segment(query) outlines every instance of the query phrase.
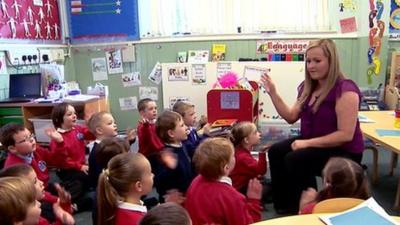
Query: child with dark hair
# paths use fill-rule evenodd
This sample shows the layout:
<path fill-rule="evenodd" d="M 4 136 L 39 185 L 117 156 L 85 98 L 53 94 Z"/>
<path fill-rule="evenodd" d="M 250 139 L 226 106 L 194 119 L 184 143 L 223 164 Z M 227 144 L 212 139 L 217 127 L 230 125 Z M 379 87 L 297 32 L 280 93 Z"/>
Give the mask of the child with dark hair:
<path fill-rule="evenodd" d="M 191 163 L 191 158 L 182 142 L 187 139 L 187 128 L 183 121 L 182 117 L 178 113 L 171 111 L 164 111 L 158 118 L 156 122 L 156 131 L 161 140 L 165 143 L 165 147 L 159 154 L 160 159 L 154 161 L 153 167 L 155 172 L 155 186 L 159 195 L 160 202 L 168 201 L 172 198 L 176 198 L 176 203 L 182 203 L 185 198 L 181 198 L 185 193 L 191 182 L 194 176 Z"/>
<path fill-rule="evenodd" d="M 34 185 L 35 189 L 36 200 L 41 201 L 44 196 L 44 189 L 43 182 L 38 179 L 36 174 L 32 167 L 28 165 L 24 164 L 19 164 L 7 168 L 0 171 L 0 177 L 19 177 L 26 178 Z M 52 224 L 56 225 L 67 224 L 71 225 L 75 223 L 74 219 L 71 214 L 72 210 L 70 199 L 70 195 L 61 187 L 57 184 L 55 184 L 55 189 L 57 190 L 59 198 L 55 204 L 53 204 L 52 209 L 56 217 L 56 221 Z M 37 225 L 50 225 L 49 221 L 45 217 L 40 217 Z M 31 220 L 31 217 L 26 219 Z"/>
<path fill-rule="evenodd" d="M 188 213 L 183 207 L 178 204 L 174 203 L 170 202 L 172 203 L 164 203 L 157 206 L 148 211 L 144 217 L 140 221 L 139 225 L 192 225 L 190 217 Z"/>
<path fill-rule="evenodd" d="M 57 166 L 57 162 L 63 160 L 66 156 L 63 152 L 57 153 L 48 149 L 44 148 L 36 143 L 35 136 L 27 129 L 22 125 L 13 123 L 9 123 L 0 128 L 0 141 L 8 153 L 4 167 L 5 168 L 18 164 L 23 164 L 30 165 L 36 173 L 39 180 L 43 182 L 44 187 L 46 191 L 43 201 L 42 207 L 43 211 L 42 212 L 45 217 L 50 220 L 54 220 L 53 210 L 51 205 L 56 203 L 59 199 L 48 191 L 53 191 L 53 188 L 51 184 L 49 186 L 49 172 L 47 166 Z M 50 130 L 46 130 L 47 135 L 53 140 L 57 140 L 63 137 L 58 132 Z"/>
<path fill-rule="evenodd" d="M 153 173 L 152 173 L 149 161 L 140 153 L 122 153 L 112 158 L 109 162 L 107 168 L 101 174 L 99 178 L 98 191 L 98 225 L 110 225 L 137 224 L 147 211 L 147 210 L 140 198 L 147 194 L 152 190 L 153 180 Z"/>
<path fill-rule="evenodd" d="M 262 188 L 260 183 L 256 178 L 249 181 L 247 193 L 247 198 L 232 187 L 232 181 L 228 176 L 235 166 L 234 148 L 231 142 L 224 138 L 209 138 L 202 142 L 197 149 L 193 159 L 199 174 L 193 181 L 188 190 L 186 196 L 185 208 L 187 209 L 194 225 L 212 224 L 231 225 L 245 225 L 259 221 L 261 218 L 261 210 L 260 201 Z"/>
<path fill-rule="evenodd" d="M 317 193 L 315 189 L 311 188 L 303 192 L 300 202 L 300 209 L 299 214 L 305 214 L 312 213 L 314 206 L 319 202 L 328 199 L 345 197 L 352 198 L 367 199 L 370 197 L 370 193 L 367 179 L 361 166 L 352 160 L 339 157 L 333 157 L 328 161 L 323 170 L 323 178 L 324 188 Z"/>
<path fill-rule="evenodd" d="M 94 135 L 84 126 L 77 125 L 77 116 L 74 107 L 68 103 L 61 103 L 54 106 L 51 116 L 53 124 L 56 130 L 61 136 L 61 138 L 50 142 L 50 149 L 60 154 L 66 154 L 65 158 L 57 163 L 57 167 L 59 170 L 57 173 L 61 180 L 63 185 L 71 194 L 73 202 L 78 211 L 89 209 L 91 204 L 91 199 L 86 197 L 85 196 L 90 187 L 88 172 L 89 168 L 86 161 L 86 150 L 85 141 L 91 140 L 95 139 Z"/>
<path fill-rule="evenodd" d="M 29 221 L 27 221 L 26 225 L 34 225 L 38 223 L 40 214 L 40 204 L 36 200 L 36 194 L 34 185 L 26 178 L 16 177 L 4 177 L 0 179 L 0 194 L 1 198 L 0 205 L 0 220 L 2 225 L 10 225 L 21 224 L 27 219 L 28 213 L 30 216 Z"/>
<path fill-rule="evenodd" d="M 184 101 L 179 101 L 175 103 L 172 110 L 178 113 L 182 116 L 184 123 L 188 128 L 189 131 L 187 139 L 183 141 L 183 142 L 192 158 L 193 155 L 195 150 L 202 140 L 203 140 L 208 137 L 208 134 L 210 130 L 210 126 L 206 124 L 203 128 L 203 135 L 200 136 L 197 131 L 196 127 L 195 127 L 197 122 L 196 119 L 197 119 L 194 104 Z"/>

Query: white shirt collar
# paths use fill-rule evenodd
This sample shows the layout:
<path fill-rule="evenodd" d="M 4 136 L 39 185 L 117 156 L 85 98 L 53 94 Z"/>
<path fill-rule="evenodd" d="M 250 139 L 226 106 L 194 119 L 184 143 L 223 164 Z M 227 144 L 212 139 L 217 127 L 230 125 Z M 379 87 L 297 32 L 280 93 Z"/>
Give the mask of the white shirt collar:
<path fill-rule="evenodd" d="M 57 128 L 57 130 L 56 131 L 60 133 L 64 133 L 68 132 L 73 129 L 75 128 L 73 127 L 70 129 L 66 129 L 68 130 L 61 128 Z"/>
<path fill-rule="evenodd" d="M 178 144 L 175 144 L 165 143 L 165 145 L 173 147 L 178 147 L 176 148 L 182 147 L 182 143 Z"/>
<path fill-rule="evenodd" d="M 146 205 L 145 207 L 142 201 L 139 202 L 142 204 L 138 205 L 140 204 L 136 204 L 125 202 L 119 201 L 118 206 L 118 208 L 123 209 L 134 211 L 136 211 L 146 213 L 147 211 Z"/>
<path fill-rule="evenodd" d="M 225 183 L 231 186 L 232 186 L 232 181 L 230 177 L 226 176 L 222 176 L 218 181 L 222 183 Z"/>

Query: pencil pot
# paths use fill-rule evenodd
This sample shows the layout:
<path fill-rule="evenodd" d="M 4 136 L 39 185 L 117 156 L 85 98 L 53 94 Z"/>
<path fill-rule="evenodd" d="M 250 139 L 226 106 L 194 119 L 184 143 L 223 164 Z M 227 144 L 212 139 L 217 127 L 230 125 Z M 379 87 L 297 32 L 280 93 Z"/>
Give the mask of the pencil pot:
<path fill-rule="evenodd" d="M 400 110 L 395 109 L 397 110 L 395 110 L 395 114 L 394 127 L 396 128 L 400 128 Z"/>

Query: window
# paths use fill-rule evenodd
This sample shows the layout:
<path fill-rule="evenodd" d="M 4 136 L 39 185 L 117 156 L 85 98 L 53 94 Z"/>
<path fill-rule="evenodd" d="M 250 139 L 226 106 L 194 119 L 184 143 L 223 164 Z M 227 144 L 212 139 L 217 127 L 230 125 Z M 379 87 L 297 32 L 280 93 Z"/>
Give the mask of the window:
<path fill-rule="evenodd" d="M 187 33 L 204 35 L 246 33 L 257 33 L 261 31 L 268 31 L 273 30 L 295 32 L 324 31 L 329 30 L 328 0 L 219 0 L 139 0 L 139 20 L 141 37 L 153 37 L 177 35 Z"/>

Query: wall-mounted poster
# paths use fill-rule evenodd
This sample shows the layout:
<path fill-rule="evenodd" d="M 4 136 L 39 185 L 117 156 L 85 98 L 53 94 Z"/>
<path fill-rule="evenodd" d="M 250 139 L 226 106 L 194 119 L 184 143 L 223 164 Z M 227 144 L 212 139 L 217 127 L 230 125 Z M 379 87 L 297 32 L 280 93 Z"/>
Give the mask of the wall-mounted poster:
<path fill-rule="evenodd" d="M 27 40 L 31 43 L 32 41 L 43 42 L 42 41 L 59 43 L 61 40 L 61 27 L 60 23 L 58 2 L 57 0 L 28 0 L 30 1 L 22 0 L 0 0 L 0 39 Z"/>
<path fill-rule="evenodd" d="M 139 39 L 138 5 L 136 0 L 67 0 L 67 10 L 69 13 L 70 28 L 70 33 L 73 43 L 104 42 L 118 41 L 137 40 Z"/>
<path fill-rule="evenodd" d="M 123 73 L 123 67 L 121 54 L 121 50 L 113 50 L 115 51 L 110 51 L 106 52 L 106 56 L 108 72 L 110 74 Z"/>
<path fill-rule="evenodd" d="M 205 84 L 206 82 L 206 65 L 204 64 L 192 64 L 192 83 L 195 84 Z"/>
<path fill-rule="evenodd" d="M 168 68 L 168 80 L 171 81 L 188 81 L 189 73 L 190 72 L 189 67 L 188 65 L 183 66 L 179 65 L 175 65 L 177 66 L 172 66 Z"/>
<path fill-rule="evenodd" d="M 92 66 L 92 70 L 93 80 L 96 81 L 104 80 L 108 80 L 107 67 L 106 63 L 106 59 L 104 57 L 102 58 L 95 58 L 91 59 Z"/>
<path fill-rule="evenodd" d="M 121 78 L 123 85 L 123 87 L 129 87 L 141 85 L 141 79 L 140 72 L 130 72 L 132 73 L 128 73 L 122 74 Z"/>

